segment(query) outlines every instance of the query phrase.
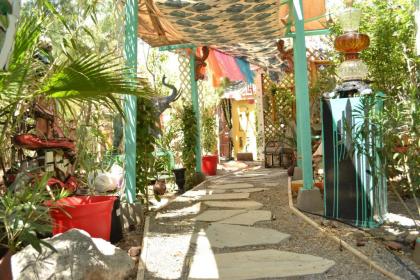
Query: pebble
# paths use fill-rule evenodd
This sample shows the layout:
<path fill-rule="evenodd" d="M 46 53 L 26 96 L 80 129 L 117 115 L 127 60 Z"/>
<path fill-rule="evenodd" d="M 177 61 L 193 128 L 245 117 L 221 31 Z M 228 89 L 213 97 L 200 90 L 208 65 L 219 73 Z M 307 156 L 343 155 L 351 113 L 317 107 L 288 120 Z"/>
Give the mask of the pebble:
<path fill-rule="evenodd" d="M 405 243 L 408 245 L 410 245 L 415 242 L 418 236 L 418 234 L 416 233 L 409 233 L 405 238 Z"/>
<path fill-rule="evenodd" d="M 134 257 L 140 255 L 141 250 L 141 246 L 133 246 L 135 247 L 131 247 L 128 251 L 129 256 Z"/>
<path fill-rule="evenodd" d="M 389 241 L 385 243 L 385 244 L 389 249 L 398 251 L 402 249 L 403 247 L 404 246 L 400 243 L 393 241 Z"/>

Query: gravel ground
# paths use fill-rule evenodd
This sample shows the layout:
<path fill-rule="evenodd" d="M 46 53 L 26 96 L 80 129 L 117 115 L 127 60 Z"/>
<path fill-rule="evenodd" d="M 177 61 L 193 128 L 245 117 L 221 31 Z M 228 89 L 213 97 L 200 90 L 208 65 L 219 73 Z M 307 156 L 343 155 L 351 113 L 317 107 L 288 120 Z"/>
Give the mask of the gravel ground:
<path fill-rule="evenodd" d="M 266 187 L 270 189 L 262 192 L 251 193 L 250 199 L 264 204 L 263 210 L 271 210 L 274 220 L 256 223 L 256 227 L 275 229 L 291 235 L 290 239 L 274 245 L 250 246 L 235 248 L 214 249 L 214 253 L 223 253 L 248 250 L 271 249 L 276 249 L 318 256 L 332 260 L 336 263 L 330 270 L 323 274 L 298 277 L 281 278 L 285 279 L 387 279 L 382 274 L 372 269 L 362 261 L 317 230 L 292 213 L 288 205 L 287 182 L 287 175 L 284 170 L 276 169 L 260 169 L 233 173 L 218 179 L 214 178 L 212 182 L 229 183 L 250 183 L 257 187 Z M 419 279 L 415 274 L 420 272 L 417 267 L 404 255 L 397 257 L 386 249 L 382 242 L 370 238 L 364 247 L 358 247 L 361 251 L 370 256 L 382 266 L 398 275 L 403 279 Z M 188 219 L 198 214 L 192 214 L 176 218 L 164 219 L 155 219 L 156 213 L 152 213 L 150 223 L 150 234 L 165 234 L 169 236 L 174 233 L 179 234 L 181 242 L 187 236 L 209 226 L 205 223 L 194 222 Z M 190 262 L 196 246 L 190 243 L 187 248 L 179 248 L 179 252 L 186 251 L 184 255 L 170 256 L 164 259 L 148 260 L 163 270 L 167 267 L 175 266 L 179 262 L 184 263 L 178 278 L 166 278 L 158 277 L 150 271 L 146 271 L 145 279 L 187 279 Z M 340 224 L 330 230 L 335 232 L 351 245 L 355 245 L 355 229 Z M 164 213 L 192 206 L 198 201 L 188 201 L 176 199 L 158 213 Z M 168 242 L 169 246 L 182 247 L 176 240 Z M 311 216 L 318 223 L 322 223 L 322 218 Z M 199 213 L 206 210 L 207 206 L 201 205 Z M 151 252 L 149 256 L 156 255 L 160 252 Z"/>

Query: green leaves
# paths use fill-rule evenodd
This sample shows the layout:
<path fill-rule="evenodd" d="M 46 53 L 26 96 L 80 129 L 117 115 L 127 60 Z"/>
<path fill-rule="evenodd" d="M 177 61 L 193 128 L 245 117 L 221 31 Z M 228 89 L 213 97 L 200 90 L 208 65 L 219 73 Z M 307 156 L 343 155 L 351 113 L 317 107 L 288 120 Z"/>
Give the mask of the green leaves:
<path fill-rule="evenodd" d="M 203 144 L 203 148 L 206 153 L 214 153 L 217 149 L 217 140 L 216 125 L 215 108 L 213 107 L 208 107 L 210 108 L 205 108 L 202 112 L 202 126 Z"/>
<path fill-rule="evenodd" d="M 8 191 L 5 195 L 0 197 L 0 245 L 9 248 L 13 253 L 27 245 L 33 246 L 39 252 L 43 251 L 41 246 L 44 242 L 38 238 L 38 234 L 43 235 L 51 232 L 52 228 L 49 213 L 49 208 L 44 205 L 44 201 L 51 199 L 52 194 L 56 200 L 62 198 L 65 194 L 61 192 L 56 194 L 50 193 L 46 190 L 46 183 L 49 177 L 45 175 L 31 186 L 24 188 L 17 192 Z"/>
<path fill-rule="evenodd" d="M 197 142 L 197 124 L 193 107 L 191 103 L 185 103 L 183 107 L 182 118 L 183 143 L 182 146 L 182 158 L 183 164 L 186 169 L 186 183 L 187 187 L 192 187 L 192 181 L 195 173 L 196 163 L 195 153 L 195 149 Z"/>

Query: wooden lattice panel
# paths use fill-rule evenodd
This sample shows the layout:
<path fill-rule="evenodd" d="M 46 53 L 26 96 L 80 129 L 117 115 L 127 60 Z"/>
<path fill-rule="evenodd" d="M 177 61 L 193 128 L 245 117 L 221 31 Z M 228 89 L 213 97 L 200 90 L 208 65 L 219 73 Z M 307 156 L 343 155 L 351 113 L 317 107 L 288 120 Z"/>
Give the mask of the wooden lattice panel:
<path fill-rule="evenodd" d="M 293 101 L 289 97 L 294 94 L 293 74 L 286 74 L 281 83 L 277 84 L 273 84 L 267 76 L 263 74 L 263 85 L 264 123 L 264 130 L 265 142 L 274 141 L 281 141 L 282 136 L 284 136 L 286 132 L 285 128 L 290 120 L 294 120 L 294 106 Z M 273 86 L 275 86 L 275 90 L 273 90 Z"/>
<path fill-rule="evenodd" d="M 294 73 L 285 73 L 280 82 L 276 83 L 272 82 L 267 75 L 263 75 L 263 85 L 262 83 L 263 93 L 264 121 L 264 130 L 265 142 L 272 141 L 282 141 L 285 137 L 286 131 L 285 127 L 289 124 L 295 121 L 296 111 L 294 97 L 295 86 L 294 85 Z M 309 83 L 311 87 L 316 81 L 318 77 L 318 70 L 320 66 L 330 64 L 330 62 L 326 60 L 326 55 L 320 50 L 307 50 L 308 71 Z M 272 89 L 273 85 L 277 89 L 274 93 Z M 294 100 L 291 102 L 291 97 Z"/>

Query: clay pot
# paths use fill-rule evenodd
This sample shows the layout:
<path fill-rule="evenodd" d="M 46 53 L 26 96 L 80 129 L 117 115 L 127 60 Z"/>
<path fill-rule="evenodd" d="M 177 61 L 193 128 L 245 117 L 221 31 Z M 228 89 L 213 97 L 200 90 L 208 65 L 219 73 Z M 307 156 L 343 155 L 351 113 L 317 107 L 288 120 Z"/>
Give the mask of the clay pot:
<path fill-rule="evenodd" d="M 2 280 L 11 280 L 13 279 L 12 275 L 11 262 L 11 257 L 12 255 L 10 251 L 8 251 L 0 260 L 0 275 Z"/>
<path fill-rule="evenodd" d="M 398 153 L 402 153 L 403 154 L 407 153 L 408 149 L 408 147 L 406 146 L 398 146 L 394 147 L 394 152 Z"/>
<path fill-rule="evenodd" d="M 339 36 L 335 39 L 335 45 L 334 45 L 336 50 L 343 53 L 354 54 L 359 53 L 364 50 L 368 48 L 370 44 L 370 40 L 368 35 L 354 32 L 350 32 Z"/>
<path fill-rule="evenodd" d="M 166 184 L 165 180 L 156 180 L 156 182 L 153 187 L 154 194 L 157 195 L 164 195 L 166 191 Z"/>

